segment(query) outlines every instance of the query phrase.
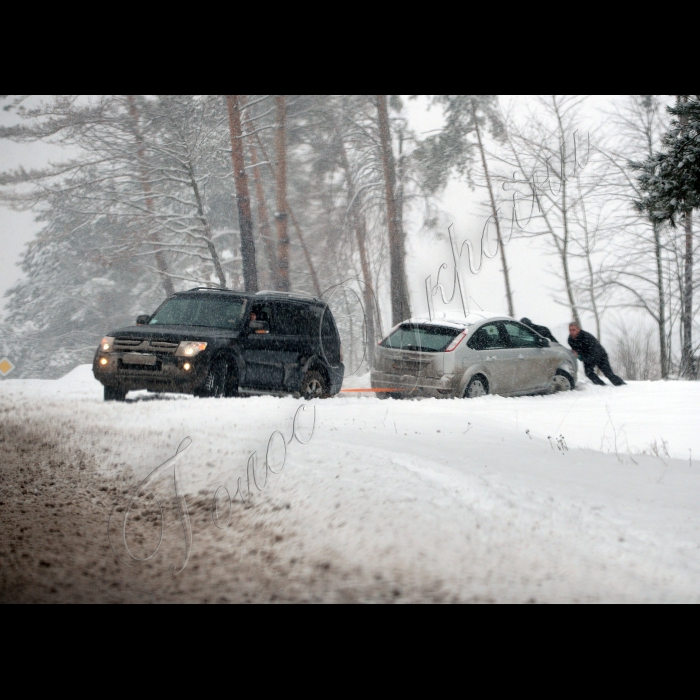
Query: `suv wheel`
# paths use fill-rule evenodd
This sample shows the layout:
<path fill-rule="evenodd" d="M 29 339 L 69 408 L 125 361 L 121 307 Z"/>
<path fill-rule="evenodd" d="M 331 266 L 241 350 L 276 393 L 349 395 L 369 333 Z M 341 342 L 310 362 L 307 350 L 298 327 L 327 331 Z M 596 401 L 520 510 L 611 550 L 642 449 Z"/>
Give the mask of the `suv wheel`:
<path fill-rule="evenodd" d="M 304 399 L 309 400 L 315 398 L 325 398 L 328 394 L 327 382 L 321 373 L 316 371 L 308 371 L 304 376 L 301 386 L 301 393 Z"/>
<path fill-rule="evenodd" d="M 488 394 L 488 381 L 481 375 L 474 375 L 469 382 L 465 390 L 464 395 L 465 398 L 477 398 Z"/>
<path fill-rule="evenodd" d="M 127 392 L 128 391 L 117 387 L 114 387 L 104 386 L 104 401 L 124 401 L 126 397 Z"/>
<path fill-rule="evenodd" d="M 228 371 L 227 363 L 223 360 L 216 360 L 210 368 L 203 385 L 195 392 L 195 396 L 202 397 L 208 397 L 219 398 L 225 396 L 227 383 Z"/>

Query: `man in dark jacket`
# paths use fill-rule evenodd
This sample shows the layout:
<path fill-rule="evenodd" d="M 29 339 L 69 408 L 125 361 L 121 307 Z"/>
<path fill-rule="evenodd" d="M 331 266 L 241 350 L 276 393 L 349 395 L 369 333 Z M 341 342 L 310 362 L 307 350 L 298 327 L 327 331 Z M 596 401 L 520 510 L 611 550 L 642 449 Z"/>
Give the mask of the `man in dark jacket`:
<path fill-rule="evenodd" d="M 626 383 L 614 373 L 610 365 L 607 353 L 603 347 L 593 335 L 581 329 L 578 323 L 572 322 L 569 326 L 570 335 L 568 339 L 568 343 L 573 351 L 577 353 L 584 364 L 585 375 L 596 385 L 606 385 L 595 373 L 596 365 L 614 386 L 620 386 Z"/>
<path fill-rule="evenodd" d="M 522 324 L 527 326 L 536 332 L 540 335 L 556 343 L 559 343 L 547 327 L 536 325 L 528 318 L 522 318 L 520 321 Z"/>

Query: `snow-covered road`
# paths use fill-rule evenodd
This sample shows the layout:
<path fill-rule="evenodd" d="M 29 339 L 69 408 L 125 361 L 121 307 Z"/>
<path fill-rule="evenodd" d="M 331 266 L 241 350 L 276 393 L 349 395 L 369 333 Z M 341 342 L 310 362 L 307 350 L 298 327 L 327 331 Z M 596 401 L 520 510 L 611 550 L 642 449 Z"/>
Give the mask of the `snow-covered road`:
<path fill-rule="evenodd" d="M 265 522 L 294 534 L 294 546 L 319 559 L 342 561 L 345 568 L 394 583 L 400 588 L 437 588 L 449 599 L 511 601 L 697 601 L 700 597 L 700 430 L 700 383 L 638 382 L 618 389 L 585 384 L 575 392 L 544 397 L 398 401 L 353 394 L 317 403 L 317 428 L 309 444 L 290 443 L 284 469 L 253 497 Z M 212 494 L 222 484 L 233 495 L 253 450 L 264 456 L 269 437 L 277 429 L 288 437 L 299 400 L 265 397 L 213 400 L 136 394 L 126 403 L 102 403 L 101 386 L 93 379 L 89 367 L 80 367 L 59 381 L 17 380 L 0 383 L 0 412 L 15 422 L 45 425 L 55 441 L 93 454 L 109 479 L 128 473 L 133 483 L 170 456 L 186 435 L 193 443 L 177 466 L 187 495 Z M 299 417 L 300 433 L 309 427 L 310 411 Z M 231 551 L 244 546 L 232 530 Z"/>

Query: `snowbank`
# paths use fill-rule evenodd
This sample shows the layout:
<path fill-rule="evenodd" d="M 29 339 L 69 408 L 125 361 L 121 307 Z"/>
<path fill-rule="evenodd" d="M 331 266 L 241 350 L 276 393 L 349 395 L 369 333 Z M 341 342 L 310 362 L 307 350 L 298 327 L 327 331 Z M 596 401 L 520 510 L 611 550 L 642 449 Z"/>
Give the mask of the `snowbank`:
<path fill-rule="evenodd" d="M 697 601 L 700 569 L 700 530 L 696 508 L 700 493 L 700 383 L 637 382 L 621 388 L 584 385 L 575 392 L 543 397 L 397 401 L 368 397 L 360 401 L 344 398 L 315 402 L 318 422 L 310 444 L 290 443 L 283 473 L 272 476 L 253 502 L 275 505 L 265 517 L 276 526 L 294 531 L 307 550 L 319 556 L 331 551 L 353 566 L 398 580 L 429 579 L 461 599 L 475 596 L 501 600 Z M 57 439 L 97 455 L 104 473 L 115 476 L 130 468 L 140 478 L 171 455 L 185 435 L 194 442 L 178 466 L 187 494 L 212 493 L 223 483 L 234 495 L 239 478 L 245 480 L 247 459 L 255 450 L 263 461 L 268 440 L 275 429 L 290 437 L 293 417 L 302 402 L 289 398 L 258 397 L 216 400 L 139 393 L 125 403 L 105 403 L 88 365 L 56 381 L 13 380 L 0 383 L 0 406 L 16 420 L 47 424 Z M 300 417 L 300 430 L 307 434 L 311 410 Z M 239 546 L 232 532 L 231 548 Z"/>

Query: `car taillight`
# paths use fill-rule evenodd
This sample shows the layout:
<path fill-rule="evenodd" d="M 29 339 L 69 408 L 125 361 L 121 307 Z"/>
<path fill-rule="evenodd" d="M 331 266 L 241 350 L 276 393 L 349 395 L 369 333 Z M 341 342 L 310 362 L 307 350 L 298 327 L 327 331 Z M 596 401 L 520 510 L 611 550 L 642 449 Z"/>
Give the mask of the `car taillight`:
<path fill-rule="evenodd" d="M 454 339 L 446 349 L 445 352 L 451 352 L 455 350 L 464 339 L 467 335 L 467 331 L 465 330 L 457 336 Z"/>

